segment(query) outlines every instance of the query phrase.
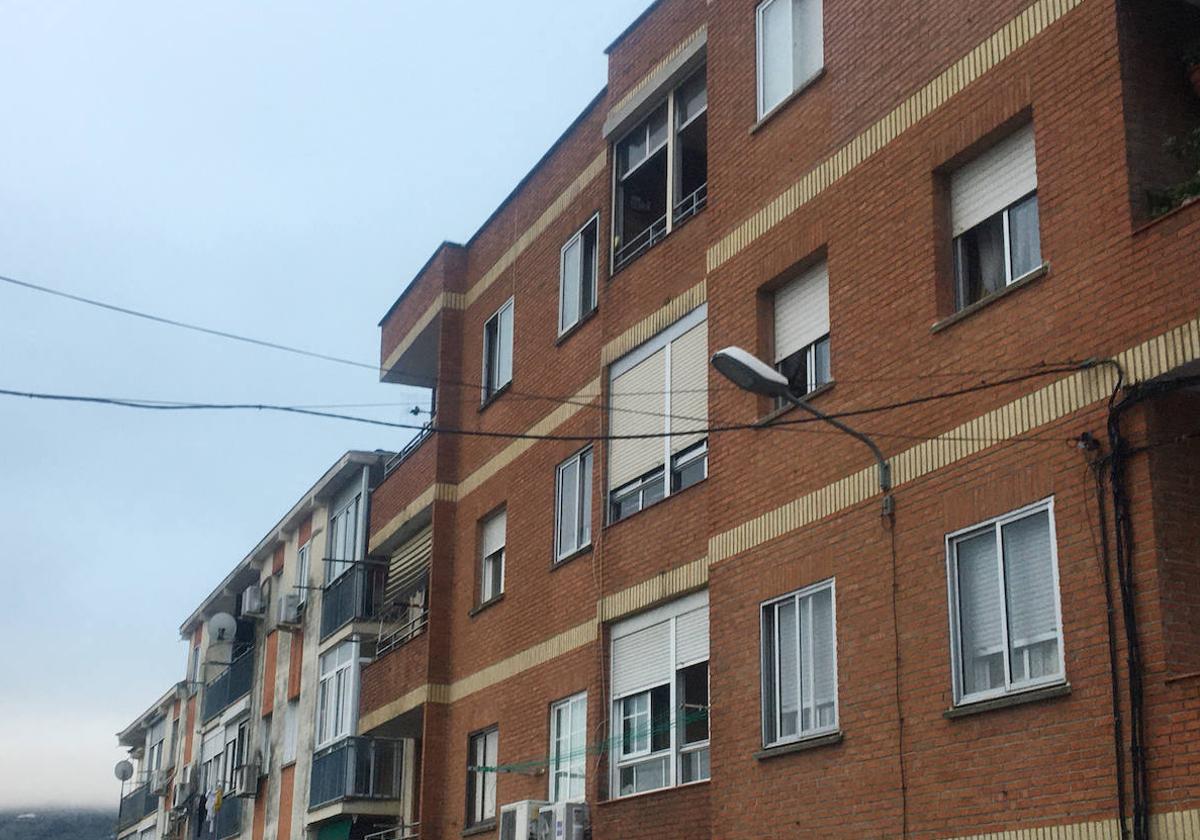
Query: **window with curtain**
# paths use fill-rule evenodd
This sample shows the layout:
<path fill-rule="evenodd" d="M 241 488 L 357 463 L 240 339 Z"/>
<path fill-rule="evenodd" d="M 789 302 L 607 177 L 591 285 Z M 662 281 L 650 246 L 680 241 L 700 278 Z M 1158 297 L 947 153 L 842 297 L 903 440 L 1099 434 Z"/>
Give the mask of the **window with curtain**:
<path fill-rule="evenodd" d="M 957 309 L 962 309 L 1000 291 L 1042 266 L 1037 193 L 1036 155 L 1033 126 L 1028 124 L 951 174 L 950 197 Z"/>
<path fill-rule="evenodd" d="M 586 727 L 587 694 L 581 693 L 551 705 L 550 766 L 550 800 L 555 802 L 566 801 L 582 801 L 585 796 L 585 779 L 587 758 Z"/>
<path fill-rule="evenodd" d="M 470 736 L 468 748 L 467 797 L 467 828 L 493 820 L 496 816 L 496 789 L 498 757 L 498 728 L 494 727 Z"/>
<path fill-rule="evenodd" d="M 838 724 L 834 583 L 831 579 L 764 605 L 762 610 L 763 742 L 768 747 L 836 731 Z"/>
<path fill-rule="evenodd" d="M 356 643 L 348 640 L 320 656 L 319 663 L 319 678 L 317 694 L 316 747 L 323 747 L 352 733 L 354 724 Z"/>
<path fill-rule="evenodd" d="M 758 116 L 763 118 L 796 91 L 813 79 L 823 67 L 823 17 L 822 0 L 766 0 L 758 5 L 756 16 L 757 42 Z"/>
<path fill-rule="evenodd" d="M 774 297 L 774 359 L 776 367 L 788 380 L 792 393 L 802 396 L 831 381 L 828 270 L 824 260 L 777 290 Z"/>
<path fill-rule="evenodd" d="M 707 477 L 707 398 L 708 366 L 706 305 L 700 307 L 613 364 L 610 370 L 609 408 L 609 432 L 615 438 L 609 441 L 608 499 L 609 520 L 616 522 Z"/>
<path fill-rule="evenodd" d="M 558 466 L 556 474 L 555 561 L 563 560 L 591 543 L 591 502 L 593 450 L 589 447 L 576 454 Z"/>
<path fill-rule="evenodd" d="M 1046 501 L 948 537 L 948 558 L 956 703 L 968 703 L 1063 680 L 1064 670 L 1052 501 Z"/>
<path fill-rule="evenodd" d="M 559 335 L 563 334 L 595 309 L 597 302 L 598 247 L 599 216 L 595 215 L 562 247 L 560 263 Z"/>
<path fill-rule="evenodd" d="M 513 369 L 514 301 L 510 298 L 500 309 L 485 322 L 483 368 L 481 395 L 481 402 L 485 403 L 511 382 Z"/>
<path fill-rule="evenodd" d="M 612 789 L 618 797 L 709 778 L 708 615 L 708 592 L 700 592 L 613 625 L 611 632 L 613 731 L 610 764 L 613 776 Z"/>
<path fill-rule="evenodd" d="M 479 603 L 484 604 L 496 599 L 504 592 L 506 528 L 507 517 L 505 508 L 484 519 L 479 525 L 480 554 Z"/>

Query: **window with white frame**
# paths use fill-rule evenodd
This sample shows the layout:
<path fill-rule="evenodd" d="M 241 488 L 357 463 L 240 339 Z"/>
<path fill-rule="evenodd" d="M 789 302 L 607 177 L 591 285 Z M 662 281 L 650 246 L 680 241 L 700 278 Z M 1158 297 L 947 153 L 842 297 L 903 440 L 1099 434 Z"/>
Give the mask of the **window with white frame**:
<path fill-rule="evenodd" d="M 307 603 L 310 581 L 310 543 L 306 541 L 304 545 L 300 546 L 297 552 L 296 590 L 300 604 Z"/>
<path fill-rule="evenodd" d="M 326 569 L 326 583 L 332 582 L 349 570 L 361 559 L 360 523 L 362 503 L 361 485 L 357 482 L 335 500 L 330 519 Z"/>
<path fill-rule="evenodd" d="M 589 447 L 577 453 L 557 467 L 556 480 L 555 561 L 564 559 L 591 544 L 591 504 L 593 449 Z"/>
<path fill-rule="evenodd" d="M 218 727 L 204 734 L 202 739 L 200 757 L 201 774 L 199 789 L 205 793 L 213 791 L 221 786 L 221 759 L 224 742 L 224 730 Z"/>
<path fill-rule="evenodd" d="M 555 703 L 551 707 L 550 758 L 550 801 L 582 801 L 585 797 L 585 781 L 587 757 L 586 728 L 587 696 L 585 692 Z"/>
<path fill-rule="evenodd" d="M 316 747 L 320 748 L 352 733 L 354 725 L 357 653 L 357 642 L 347 641 L 321 655 L 319 659 L 319 678 L 317 694 Z"/>
<path fill-rule="evenodd" d="M 614 736 L 610 763 L 614 796 L 624 796 L 709 778 L 708 601 L 707 592 L 701 592 L 614 625 L 611 632 L 612 689 Z"/>
<path fill-rule="evenodd" d="M 598 248 L 599 216 L 595 215 L 561 249 L 560 268 L 559 335 L 563 334 L 596 308 L 597 302 Z"/>
<path fill-rule="evenodd" d="M 283 711 L 284 715 L 282 723 L 283 730 L 281 741 L 281 766 L 285 766 L 293 763 L 297 760 L 299 728 L 299 700 L 291 700 L 286 703 Z"/>
<path fill-rule="evenodd" d="M 1002 290 L 1042 266 L 1037 192 L 1036 154 L 1033 125 L 1028 124 L 951 174 L 950 197 L 957 308 L 962 309 Z"/>
<path fill-rule="evenodd" d="M 485 322 L 483 348 L 483 373 L 481 393 L 481 402 L 485 403 L 511 382 L 513 369 L 514 300 L 510 298 L 502 307 Z"/>
<path fill-rule="evenodd" d="M 467 799 L 467 828 L 496 819 L 496 791 L 498 756 L 498 728 L 494 727 L 470 736 L 468 746 Z"/>
<path fill-rule="evenodd" d="M 792 94 L 810 82 L 823 69 L 823 17 L 822 0 L 766 0 L 757 7 L 756 18 L 757 40 L 758 115 L 763 118 Z"/>
<path fill-rule="evenodd" d="M 158 719 L 148 730 L 146 737 L 144 767 L 148 777 L 164 767 L 164 756 L 166 732 L 166 717 Z"/>
<path fill-rule="evenodd" d="M 1047 500 L 947 537 L 955 701 L 967 703 L 1064 680 L 1064 667 L 1056 549 L 1052 500 Z"/>
<path fill-rule="evenodd" d="M 763 743 L 768 747 L 836 731 L 838 723 L 834 582 L 829 580 L 764 604 L 762 609 Z"/>
<path fill-rule="evenodd" d="M 700 68 L 676 88 L 643 120 L 623 136 L 615 145 L 616 187 L 614 229 L 614 271 L 623 267 L 705 206 L 707 201 L 707 92 L 705 68 Z"/>
<path fill-rule="evenodd" d="M 608 479 L 608 517 L 613 523 L 637 512 L 653 503 L 703 480 L 707 475 L 707 397 L 708 369 L 706 304 L 697 309 L 616 362 L 610 368 L 609 460 Z"/>
<path fill-rule="evenodd" d="M 221 758 L 222 762 L 221 773 L 222 784 L 225 791 L 232 791 L 236 786 L 238 769 L 245 763 L 249 725 L 248 721 L 243 720 L 226 726 L 224 737 L 225 743 Z"/>
<path fill-rule="evenodd" d="M 506 509 L 502 509 L 481 522 L 479 528 L 480 552 L 479 603 L 484 604 L 496 599 L 504 592 L 506 526 L 507 518 Z"/>
<path fill-rule="evenodd" d="M 803 396 L 830 381 L 830 334 L 828 276 L 827 264 L 823 260 L 777 290 L 774 296 L 774 322 L 775 366 L 787 379 L 793 395 Z"/>

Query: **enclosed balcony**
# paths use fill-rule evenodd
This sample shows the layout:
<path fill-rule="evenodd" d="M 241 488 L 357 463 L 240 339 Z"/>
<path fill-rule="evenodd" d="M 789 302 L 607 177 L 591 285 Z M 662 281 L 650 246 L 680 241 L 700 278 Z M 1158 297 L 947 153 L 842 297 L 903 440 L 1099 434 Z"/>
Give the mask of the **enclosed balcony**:
<path fill-rule="evenodd" d="M 340 629 L 353 622 L 371 620 L 378 617 L 382 600 L 386 569 L 382 564 L 357 563 L 324 587 L 321 608 L 320 638 L 324 641 Z"/>
<path fill-rule="evenodd" d="M 400 799 L 404 741 L 400 739 L 368 737 L 348 737 L 314 754 L 311 773 L 309 804 L 310 811 L 343 800 L 395 801 Z"/>
<path fill-rule="evenodd" d="M 201 840 L 222 840 L 239 835 L 242 828 L 242 820 L 243 800 L 232 796 L 224 796 L 220 808 L 201 824 L 197 837 Z"/>
<path fill-rule="evenodd" d="M 249 693 L 253 681 L 254 669 L 253 648 L 248 648 L 235 656 L 230 665 L 223 670 L 217 677 L 205 686 L 202 707 L 202 720 L 208 722 Z"/>
<path fill-rule="evenodd" d="M 122 798 L 120 804 L 118 819 L 118 830 L 122 831 L 135 825 L 143 819 L 155 813 L 159 802 L 158 796 L 152 793 L 148 783 L 143 783 Z"/>

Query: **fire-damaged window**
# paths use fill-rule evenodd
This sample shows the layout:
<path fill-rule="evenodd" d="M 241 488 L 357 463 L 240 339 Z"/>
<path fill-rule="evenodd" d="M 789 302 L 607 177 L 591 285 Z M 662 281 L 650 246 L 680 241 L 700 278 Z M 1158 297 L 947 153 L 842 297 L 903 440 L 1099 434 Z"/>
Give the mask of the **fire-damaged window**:
<path fill-rule="evenodd" d="M 704 207 L 707 200 L 707 93 L 705 68 L 701 68 L 676 88 L 643 120 L 616 143 L 616 207 L 614 237 L 614 272 L 626 265 Z"/>

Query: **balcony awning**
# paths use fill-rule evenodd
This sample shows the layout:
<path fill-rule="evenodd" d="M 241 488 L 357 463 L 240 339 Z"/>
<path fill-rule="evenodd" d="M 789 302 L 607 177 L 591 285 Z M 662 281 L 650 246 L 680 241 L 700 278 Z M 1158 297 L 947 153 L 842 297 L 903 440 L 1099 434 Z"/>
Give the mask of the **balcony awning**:
<path fill-rule="evenodd" d="M 432 525 L 424 528 L 400 547 L 391 557 L 385 591 L 385 604 L 390 606 L 409 595 L 413 587 L 418 585 L 430 568 L 432 553 Z"/>

